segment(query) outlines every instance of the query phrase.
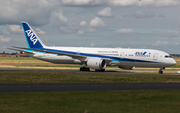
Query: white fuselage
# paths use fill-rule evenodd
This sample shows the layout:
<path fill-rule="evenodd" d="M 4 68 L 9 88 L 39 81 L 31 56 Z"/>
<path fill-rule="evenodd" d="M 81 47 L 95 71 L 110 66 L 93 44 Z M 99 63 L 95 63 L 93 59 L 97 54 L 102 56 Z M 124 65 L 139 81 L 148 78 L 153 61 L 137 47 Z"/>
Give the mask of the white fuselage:
<path fill-rule="evenodd" d="M 90 71 L 90 68 L 95 70 L 96 71 L 105 71 L 106 66 L 117 66 L 122 69 L 128 69 L 132 70 L 135 66 L 142 67 L 156 67 L 160 68 L 159 73 L 160 74 L 164 73 L 163 72 L 162 70 L 166 68 L 164 67 L 172 66 L 176 64 L 175 59 L 171 58 L 169 54 L 162 51 L 155 50 L 149 49 L 135 49 L 113 48 L 101 48 L 79 47 L 54 47 L 46 46 L 37 35 L 27 22 L 21 22 L 27 42 L 28 46 L 28 48 L 12 46 L 14 48 L 9 48 L 9 49 L 23 52 L 29 56 L 42 60 L 54 63 L 61 64 L 80 64 L 84 66 L 80 68 L 80 71 Z"/>
<path fill-rule="evenodd" d="M 86 56 L 88 60 L 88 58 L 97 57 L 106 59 L 110 59 L 111 61 L 106 64 L 109 66 L 129 66 L 148 67 L 166 67 L 175 65 L 176 63 L 174 59 L 169 57 L 169 54 L 162 51 L 149 49 L 134 49 L 114 48 L 98 48 L 78 47 L 43 47 L 46 49 L 55 51 L 59 51 L 62 53 L 70 53 L 75 55 L 79 55 Z M 78 59 L 63 55 L 51 54 L 46 53 L 34 52 L 34 54 L 31 54 L 25 53 L 29 56 L 42 60 L 54 63 L 61 64 L 82 64 L 82 61 Z"/>

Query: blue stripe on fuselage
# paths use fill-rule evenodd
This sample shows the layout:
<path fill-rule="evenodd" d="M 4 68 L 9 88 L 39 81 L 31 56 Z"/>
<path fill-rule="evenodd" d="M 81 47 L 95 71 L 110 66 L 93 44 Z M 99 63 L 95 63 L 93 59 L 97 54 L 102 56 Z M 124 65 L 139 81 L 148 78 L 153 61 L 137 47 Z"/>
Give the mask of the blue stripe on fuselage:
<path fill-rule="evenodd" d="M 38 50 L 39 49 L 40 50 L 44 50 L 53 52 L 64 53 L 75 55 L 83 56 L 90 57 L 97 57 L 111 59 L 112 61 L 127 62 L 143 62 L 156 63 L 160 63 L 158 62 L 151 61 L 141 60 L 134 59 L 124 58 L 110 56 L 100 55 L 85 53 L 79 53 L 70 51 L 58 50 L 53 49 L 41 48 L 35 48 Z"/>

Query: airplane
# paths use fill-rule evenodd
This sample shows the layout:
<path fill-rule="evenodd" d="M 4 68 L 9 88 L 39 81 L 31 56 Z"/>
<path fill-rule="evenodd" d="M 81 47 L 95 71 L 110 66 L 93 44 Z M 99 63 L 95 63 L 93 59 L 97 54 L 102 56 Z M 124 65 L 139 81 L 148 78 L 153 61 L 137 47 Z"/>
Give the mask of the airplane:
<path fill-rule="evenodd" d="M 22 21 L 21 23 L 23 28 L 27 43 L 29 48 L 23 47 L 11 46 L 14 48 L 6 48 L 13 50 L 22 52 L 27 55 L 31 57 L 49 62 L 60 64 L 79 64 L 83 66 L 80 69 L 80 71 L 90 71 L 90 68 L 95 70 L 96 71 L 105 71 L 106 66 L 117 66 L 122 69 L 131 70 L 132 70 L 136 67 L 150 67 L 159 68 L 159 74 L 162 74 L 163 72 L 162 70 L 170 66 L 176 65 L 176 61 L 167 53 L 162 51 L 150 49 L 145 49 L 113 48 L 103 48 L 81 47 L 64 47 L 46 46 L 41 40 L 28 23 Z"/>

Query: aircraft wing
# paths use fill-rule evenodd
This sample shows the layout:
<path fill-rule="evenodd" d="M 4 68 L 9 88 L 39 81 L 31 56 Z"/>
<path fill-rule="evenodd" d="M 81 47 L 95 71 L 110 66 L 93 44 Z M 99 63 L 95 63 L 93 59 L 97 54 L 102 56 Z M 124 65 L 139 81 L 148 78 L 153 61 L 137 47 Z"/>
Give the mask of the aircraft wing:
<path fill-rule="evenodd" d="M 24 50 L 22 50 L 11 48 L 6 48 L 8 49 L 18 51 L 27 53 L 32 54 L 33 54 L 33 52 L 29 52 Z"/>
<path fill-rule="evenodd" d="M 86 61 L 87 60 L 87 56 L 80 55 L 73 53 L 75 54 L 69 53 L 63 53 L 50 50 L 42 50 L 38 49 L 28 48 L 20 47 L 12 46 L 12 47 L 20 49 L 23 49 L 22 51 L 24 52 L 28 52 L 26 51 L 23 50 L 30 50 L 38 51 L 46 53 L 53 53 L 59 55 L 65 55 L 71 57 L 75 59 L 78 59 L 82 61 Z M 113 60 L 104 58 L 102 58 L 108 62 L 111 62 Z M 14 50 L 21 51 L 21 50 L 19 50 L 10 48 L 8 49 Z"/>

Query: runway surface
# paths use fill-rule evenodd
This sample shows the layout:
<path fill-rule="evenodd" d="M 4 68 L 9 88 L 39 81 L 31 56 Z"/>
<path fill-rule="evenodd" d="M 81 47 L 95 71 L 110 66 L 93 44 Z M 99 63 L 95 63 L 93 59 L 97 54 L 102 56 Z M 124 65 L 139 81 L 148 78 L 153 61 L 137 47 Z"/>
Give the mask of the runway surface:
<path fill-rule="evenodd" d="M 17 92 L 50 92 L 69 91 L 98 91 L 113 90 L 117 90 L 121 91 L 126 90 L 152 90 L 171 89 L 180 89 L 180 83 L 52 83 L 50 84 L 0 84 L 0 93 Z M 0 68 L 0 71 L 49 71 L 68 72 L 78 72 L 82 73 L 78 70 L 57 70 L 51 69 L 47 70 L 39 69 L 27 69 L 9 68 Z M 114 71 L 109 70 L 105 72 L 96 72 L 99 73 L 130 73 L 134 74 L 135 73 L 137 74 L 137 72 L 128 72 Z M 141 74 L 157 74 L 155 73 L 138 73 Z M 84 73 L 91 73 L 89 72 L 81 72 Z M 96 71 L 90 71 L 94 73 Z M 172 75 L 177 75 L 175 74 L 174 74 Z"/>
<path fill-rule="evenodd" d="M 117 73 L 123 74 L 121 73 L 136 74 L 151 74 L 155 75 L 153 74 L 158 74 L 158 70 L 157 73 L 151 72 L 137 72 L 131 71 L 117 70 L 119 71 L 115 70 L 111 69 L 113 70 L 107 70 L 104 72 L 97 72 L 93 70 L 89 71 L 79 71 L 79 69 L 74 70 L 76 69 L 35 69 L 21 68 L 0 68 L 0 71 L 40 71 L 55 72 L 53 71 L 59 72 L 63 72 L 78 73 L 102 73 L 106 74 Z M 163 73 L 163 75 L 180 75 L 180 73 Z"/>
<path fill-rule="evenodd" d="M 21 68 L 0 68 L 0 71 L 44 71 L 51 72 L 55 71 L 60 72 L 66 72 L 75 73 L 73 72 L 78 73 L 106 73 L 104 74 L 108 73 L 106 74 L 115 73 L 122 73 L 137 74 L 158 74 L 158 70 L 157 73 L 151 72 L 137 72 L 131 71 L 117 70 L 119 71 L 115 70 L 111 69 L 113 70 L 107 70 L 104 72 L 97 72 L 93 70 L 89 71 L 79 71 L 79 69 L 35 69 Z M 179 73 L 163 73 L 163 75 L 180 75 Z"/>
<path fill-rule="evenodd" d="M 154 90 L 171 89 L 180 89 L 180 83 L 55 83 L 53 84 L 0 84 L 0 93 L 17 92 L 51 92 L 68 91 L 98 91 L 113 90 L 117 90 L 121 91 L 126 90 Z"/>

